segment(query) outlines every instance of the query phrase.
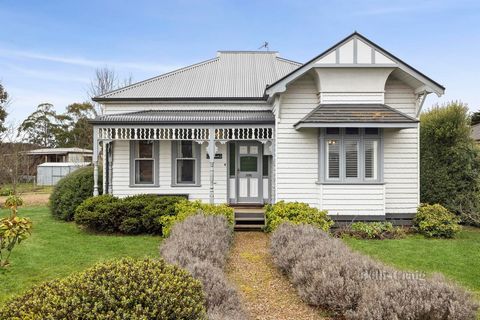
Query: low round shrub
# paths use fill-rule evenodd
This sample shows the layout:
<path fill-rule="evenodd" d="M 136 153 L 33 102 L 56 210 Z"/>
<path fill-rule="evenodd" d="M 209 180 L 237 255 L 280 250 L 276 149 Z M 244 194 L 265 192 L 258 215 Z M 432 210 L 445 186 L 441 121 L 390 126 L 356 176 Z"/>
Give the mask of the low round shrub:
<path fill-rule="evenodd" d="M 47 282 L 31 289 L 22 295 L 5 304 L 0 310 L 0 319 L 166 319 L 207 319 L 204 307 L 205 301 L 201 283 L 195 279 L 187 272 L 175 266 L 167 264 L 162 260 L 135 260 L 127 258 L 120 260 L 100 263 L 81 273 L 72 275 L 64 279 Z"/>
<path fill-rule="evenodd" d="M 285 222 L 289 222 L 293 224 L 309 224 L 326 231 L 330 229 L 334 222 L 328 217 L 326 209 L 322 211 L 311 207 L 308 204 L 299 202 L 290 202 L 280 201 L 274 204 L 270 204 L 265 207 L 266 220 L 266 226 L 265 230 L 268 232 L 272 232 L 280 225 Z"/>
<path fill-rule="evenodd" d="M 87 167 L 78 169 L 61 179 L 55 186 L 50 197 L 50 207 L 52 215 L 60 219 L 67 221 L 73 220 L 76 208 L 85 200 L 93 195 L 93 188 L 94 184 L 93 175 L 93 167 Z M 99 177 L 99 185 L 102 185 L 102 179 L 100 174 Z M 101 187 L 99 191 L 101 192 Z"/>
<path fill-rule="evenodd" d="M 452 238 L 461 229 L 459 225 L 460 219 L 440 204 L 429 205 L 427 204 L 421 204 L 417 210 L 417 213 L 413 221 L 415 229 L 420 233 L 428 237 L 437 237 Z"/>
<path fill-rule="evenodd" d="M 74 217 L 76 223 L 83 225 L 93 230 L 104 232 L 115 232 L 123 220 L 123 212 L 120 203 L 120 199 L 116 198 L 111 195 L 100 195 L 100 196 L 88 198 L 77 207 Z"/>

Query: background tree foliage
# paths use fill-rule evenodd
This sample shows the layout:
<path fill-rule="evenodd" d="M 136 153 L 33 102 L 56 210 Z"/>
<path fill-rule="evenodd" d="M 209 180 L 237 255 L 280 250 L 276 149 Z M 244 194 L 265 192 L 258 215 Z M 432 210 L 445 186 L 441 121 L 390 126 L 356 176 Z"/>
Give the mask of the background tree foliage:
<path fill-rule="evenodd" d="M 477 112 L 472 113 L 471 118 L 471 124 L 472 126 L 477 124 L 480 123 L 480 112 L 477 111 Z"/>
<path fill-rule="evenodd" d="M 5 121 L 8 114 L 7 115 L 6 107 L 8 100 L 9 97 L 7 92 L 1 83 L 0 84 L 0 133 L 6 132 L 7 128 L 5 125 Z"/>
<path fill-rule="evenodd" d="M 480 225 L 480 167 L 479 148 L 470 136 L 470 119 L 467 106 L 460 102 L 452 102 L 445 105 L 434 107 L 429 111 L 421 115 L 420 134 L 421 196 L 421 203 L 439 203 L 461 216 L 465 223 Z"/>
<path fill-rule="evenodd" d="M 47 148 L 59 146 L 57 139 L 65 128 L 65 124 L 64 123 L 66 119 L 63 117 L 59 117 L 55 111 L 53 105 L 49 103 L 45 103 L 38 105 L 37 109 L 23 121 L 19 128 L 19 134 L 25 134 L 25 141 L 32 144 Z"/>

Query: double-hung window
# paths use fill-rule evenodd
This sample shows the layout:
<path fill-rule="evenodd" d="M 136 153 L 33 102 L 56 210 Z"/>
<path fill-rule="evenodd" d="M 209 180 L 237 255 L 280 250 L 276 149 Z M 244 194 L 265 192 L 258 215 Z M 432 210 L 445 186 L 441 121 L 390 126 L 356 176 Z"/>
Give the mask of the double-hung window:
<path fill-rule="evenodd" d="M 173 168 L 172 185 L 177 186 L 190 185 L 194 185 L 196 186 L 200 184 L 200 145 L 199 145 L 193 141 L 187 140 L 182 141 L 172 141 L 172 156 L 173 154 L 172 162 Z"/>
<path fill-rule="evenodd" d="M 320 141 L 320 170 L 319 174 L 320 182 L 357 183 L 381 182 L 382 175 L 380 162 L 381 160 L 381 129 L 375 128 L 326 128 L 321 130 Z"/>
<path fill-rule="evenodd" d="M 131 185 L 148 186 L 154 186 L 158 185 L 158 168 L 158 142 L 147 140 L 142 140 L 138 141 L 133 141 L 131 144 Z"/>

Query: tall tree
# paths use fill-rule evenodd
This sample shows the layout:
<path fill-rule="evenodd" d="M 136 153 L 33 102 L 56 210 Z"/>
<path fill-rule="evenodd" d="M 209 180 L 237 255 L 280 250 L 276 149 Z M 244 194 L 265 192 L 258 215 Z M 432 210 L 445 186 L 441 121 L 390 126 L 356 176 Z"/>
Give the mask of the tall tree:
<path fill-rule="evenodd" d="M 91 81 L 90 86 L 87 92 L 90 98 L 102 95 L 108 92 L 131 84 L 133 80 L 131 75 L 127 78 L 120 81 L 118 76 L 115 70 L 107 67 L 97 68 L 95 71 L 95 75 Z M 103 112 L 100 104 L 94 103 L 97 114 L 102 114 Z"/>
<path fill-rule="evenodd" d="M 24 134 L 26 142 L 44 147 L 55 147 L 58 145 L 57 138 L 62 135 L 62 130 L 65 130 L 65 122 L 67 119 L 58 116 L 55 111 L 52 104 L 46 103 L 38 105 L 37 109 L 23 121 L 19 128 L 19 135 Z"/>
<path fill-rule="evenodd" d="M 8 115 L 6 110 L 8 102 L 9 96 L 7 92 L 1 83 L 0 84 L 0 133 L 4 133 L 7 129 L 5 122 L 7 115 Z"/>
<path fill-rule="evenodd" d="M 429 111 L 421 115 L 420 130 L 420 146 L 421 202 L 428 203 L 440 203 L 452 211 L 462 216 L 464 222 L 473 224 L 480 225 L 480 151 L 470 136 L 470 119 L 467 106 L 460 102 L 452 102 L 442 106 L 436 106 Z"/>
<path fill-rule="evenodd" d="M 68 106 L 65 113 L 63 114 L 68 124 L 68 129 L 63 132 L 64 139 L 61 144 L 62 146 L 69 147 L 78 147 L 86 149 L 92 148 L 93 140 L 93 130 L 92 126 L 89 122 L 89 120 L 95 118 L 97 114 L 94 106 L 88 102 L 81 103 L 74 103 Z"/>

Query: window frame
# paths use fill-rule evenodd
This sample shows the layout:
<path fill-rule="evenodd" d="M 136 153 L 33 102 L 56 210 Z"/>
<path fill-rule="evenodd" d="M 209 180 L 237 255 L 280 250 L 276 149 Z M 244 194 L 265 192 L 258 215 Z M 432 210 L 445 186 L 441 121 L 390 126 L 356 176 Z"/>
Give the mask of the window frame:
<path fill-rule="evenodd" d="M 359 134 L 346 134 L 346 128 L 339 128 L 338 134 L 327 134 L 327 128 L 319 128 L 318 159 L 319 163 L 318 168 L 318 184 L 383 184 L 383 132 L 382 128 L 378 128 L 378 134 L 367 134 L 364 128 L 359 128 Z M 327 140 L 338 140 L 340 145 L 339 149 L 340 159 L 339 164 L 340 168 L 339 173 L 339 178 L 329 178 L 328 173 L 328 147 Z M 376 179 L 365 177 L 366 168 L 365 157 L 365 141 L 378 141 L 377 158 L 376 156 L 377 166 Z M 346 178 L 346 149 L 345 147 L 346 141 L 358 141 L 357 156 L 357 166 L 358 178 Z"/>
<path fill-rule="evenodd" d="M 171 187 L 200 187 L 201 185 L 201 144 L 200 144 L 193 140 L 175 140 L 171 142 L 172 147 L 171 150 L 171 164 L 172 168 Z M 185 183 L 177 181 L 177 164 L 178 160 L 194 160 L 195 162 L 194 166 L 195 170 L 195 183 Z M 193 149 L 192 152 L 192 157 L 177 157 L 179 147 L 181 143 L 185 141 L 191 141 Z"/>
<path fill-rule="evenodd" d="M 159 187 L 159 141 L 151 140 L 134 140 L 130 142 L 130 187 L 142 187 L 146 188 L 155 187 Z M 153 160 L 153 183 L 136 183 L 136 164 L 137 160 L 143 160 Z M 152 158 L 137 158 L 136 156 L 138 148 L 139 143 L 145 141 L 150 141 L 153 143 L 152 154 Z"/>

